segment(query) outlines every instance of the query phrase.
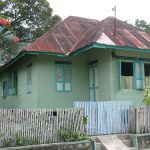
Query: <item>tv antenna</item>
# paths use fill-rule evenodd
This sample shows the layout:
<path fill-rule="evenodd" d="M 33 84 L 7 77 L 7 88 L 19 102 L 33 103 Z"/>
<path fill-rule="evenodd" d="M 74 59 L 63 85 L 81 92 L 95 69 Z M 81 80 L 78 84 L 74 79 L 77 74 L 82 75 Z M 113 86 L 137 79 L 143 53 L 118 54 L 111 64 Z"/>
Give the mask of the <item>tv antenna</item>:
<path fill-rule="evenodd" d="M 116 4 L 112 9 L 113 12 L 114 10 L 114 31 L 113 35 L 116 36 Z"/>

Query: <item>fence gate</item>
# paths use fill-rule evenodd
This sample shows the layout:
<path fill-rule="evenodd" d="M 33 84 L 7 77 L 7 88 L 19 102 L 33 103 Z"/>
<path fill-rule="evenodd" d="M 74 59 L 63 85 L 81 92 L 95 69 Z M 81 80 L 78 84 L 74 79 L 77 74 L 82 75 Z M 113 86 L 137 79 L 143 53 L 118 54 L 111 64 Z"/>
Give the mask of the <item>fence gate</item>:
<path fill-rule="evenodd" d="M 130 125 L 129 124 L 129 109 L 132 104 L 132 102 L 130 101 L 112 101 L 94 102 L 85 102 L 81 101 L 83 102 L 74 102 L 74 107 L 77 108 L 83 108 L 86 116 L 88 116 L 88 122 L 87 127 L 88 135 L 108 134 L 117 133 L 127 133 L 129 130 Z"/>

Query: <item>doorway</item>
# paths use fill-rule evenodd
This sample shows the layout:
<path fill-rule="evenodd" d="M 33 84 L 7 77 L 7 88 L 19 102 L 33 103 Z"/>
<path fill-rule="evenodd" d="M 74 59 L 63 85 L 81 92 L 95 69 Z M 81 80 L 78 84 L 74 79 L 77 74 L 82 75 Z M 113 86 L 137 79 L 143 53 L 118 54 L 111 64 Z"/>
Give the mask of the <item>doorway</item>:
<path fill-rule="evenodd" d="M 98 80 L 99 82 L 98 77 L 98 67 L 97 63 L 95 63 L 90 65 L 89 66 L 89 81 L 90 95 L 90 101 L 98 101 L 99 99 L 99 87 Z"/>

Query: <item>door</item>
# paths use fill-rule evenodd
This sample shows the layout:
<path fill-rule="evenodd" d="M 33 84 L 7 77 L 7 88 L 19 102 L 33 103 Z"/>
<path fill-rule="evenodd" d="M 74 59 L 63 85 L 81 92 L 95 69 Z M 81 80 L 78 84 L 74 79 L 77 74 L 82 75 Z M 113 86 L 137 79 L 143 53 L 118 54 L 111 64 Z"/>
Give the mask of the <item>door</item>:
<path fill-rule="evenodd" d="M 90 90 L 90 101 L 98 101 L 99 99 L 99 94 L 98 90 L 99 92 L 98 78 L 98 68 L 96 64 L 92 64 L 94 65 L 90 65 L 89 68 L 89 84 L 90 88 L 89 86 Z"/>

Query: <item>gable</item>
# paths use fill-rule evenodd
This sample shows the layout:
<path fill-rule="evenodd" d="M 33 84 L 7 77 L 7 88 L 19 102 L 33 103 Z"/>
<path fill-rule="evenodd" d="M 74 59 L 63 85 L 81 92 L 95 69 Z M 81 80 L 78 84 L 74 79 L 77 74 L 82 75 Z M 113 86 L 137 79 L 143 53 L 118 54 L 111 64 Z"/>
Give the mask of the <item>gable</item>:
<path fill-rule="evenodd" d="M 117 45 L 104 33 L 102 33 L 102 34 L 98 39 L 96 42 L 101 44 L 112 45 Z"/>

